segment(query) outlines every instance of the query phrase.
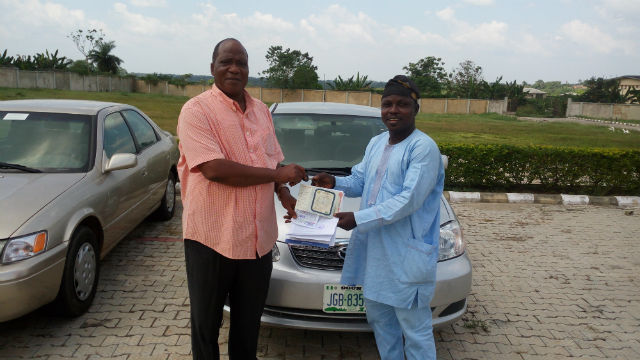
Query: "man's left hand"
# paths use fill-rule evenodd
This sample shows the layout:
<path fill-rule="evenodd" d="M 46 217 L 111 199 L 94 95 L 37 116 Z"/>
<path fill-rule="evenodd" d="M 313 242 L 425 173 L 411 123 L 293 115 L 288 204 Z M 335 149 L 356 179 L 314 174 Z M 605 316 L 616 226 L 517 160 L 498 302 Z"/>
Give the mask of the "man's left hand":
<path fill-rule="evenodd" d="M 296 198 L 291 195 L 287 187 L 283 187 L 279 189 L 278 197 L 282 205 L 287 211 L 287 215 L 284 216 L 286 223 L 290 223 L 292 218 L 297 218 L 297 215 L 295 211 L 295 206 L 297 202 Z"/>
<path fill-rule="evenodd" d="M 335 217 L 339 218 L 339 220 L 337 224 L 337 226 L 345 230 L 351 230 L 357 226 L 355 219 L 354 213 L 352 212 L 339 212 L 334 215 Z"/>

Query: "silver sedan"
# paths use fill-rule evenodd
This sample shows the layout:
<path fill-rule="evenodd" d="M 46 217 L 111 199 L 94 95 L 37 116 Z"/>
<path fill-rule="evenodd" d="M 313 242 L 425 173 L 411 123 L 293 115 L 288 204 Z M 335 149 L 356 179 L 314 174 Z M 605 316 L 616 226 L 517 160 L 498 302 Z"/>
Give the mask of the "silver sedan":
<path fill-rule="evenodd" d="M 362 301 L 361 290 L 348 287 L 341 289 L 339 285 L 342 267 L 351 233 L 338 228 L 335 246 L 324 248 L 289 244 L 285 242 L 289 227 L 282 218 L 286 212 L 276 200 L 279 223 L 279 238 L 272 252 L 274 264 L 270 287 L 262 322 L 269 325 L 309 329 L 347 331 L 370 331 Z M 386 130 L 381 120 L 379 109 L 364 106 L 327 103 L 280 103 L 271 107 L 276 134 L 285 155 L 285 163 L 295 162 L 305 167 L 310 177 L 321 170 L 338 176 L 348 175 L 352 166 L 361 161 L 367 144 L 372 137 Z M 471 264 L 467 255 L 460 225 L 454 211 L 442 196 L 439 258 L 435 294 L 431 303 L 434 327 L 438 327 L 456 321 L 465 313 L 467 306 L 466 300 L 471 290 Z M 344 198 L 340 211 L 358 211 L 360 198 Z M 297 196 L 299 188 L 299 184 L 291 189 L 292 195 Z"/>
<path fill-rule="evenodd" d="M 54 300 L 63 312 L 70 315 L 79 315 L 88 309 L 95 295 L 99 277 L 99 260 L 151 213 L 159 220 L 168 220 L 174 215 L 176 167 L 179 154 L 175 138 L 163 130 L 137 108 L 123 104 L 73 100 L 20 100 L 0 102 L 0 322 L 14 319 Z"/>

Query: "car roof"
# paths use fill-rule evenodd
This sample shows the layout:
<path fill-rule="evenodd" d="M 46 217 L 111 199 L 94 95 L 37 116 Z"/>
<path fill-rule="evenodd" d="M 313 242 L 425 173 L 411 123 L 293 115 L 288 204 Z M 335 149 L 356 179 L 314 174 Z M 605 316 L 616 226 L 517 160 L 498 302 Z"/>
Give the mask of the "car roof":
<path fill-rule="evenodd" d="M 380 117 L 380 109 L 368 106 L 341 103 L 321 102 L 290 102 L 286 103 L 275 103 L 270 107 L 273 114 L 324 114 L 341 115 L 364 116 Z"/>
<path fill-rule="evenodd" d="M 94 115 L 105 108 L 116 106 L 123 106 L 124 104 L 109 102 L 82 100 L 52 99 L 26 99 L 22 100 L 16 100 L 0 101 L 0 111 L 22 111 L 45 112 L 64 113 L 79 114 Z"/>

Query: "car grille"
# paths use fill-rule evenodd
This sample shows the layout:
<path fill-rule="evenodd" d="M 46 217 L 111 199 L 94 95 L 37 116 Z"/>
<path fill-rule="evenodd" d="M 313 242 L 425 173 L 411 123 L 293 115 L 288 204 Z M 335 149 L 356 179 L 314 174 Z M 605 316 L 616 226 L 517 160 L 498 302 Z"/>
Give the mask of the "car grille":
<path fill-rule="evenodd" d="M 328 270 L 341 270 L 344 262 L 344 254 L 346 254 L 346 245 L 338 245 L 327 248 L 323 248 L 300 245 L 289 245 L 293 258 L 300 266 L 317 269 Z"/>

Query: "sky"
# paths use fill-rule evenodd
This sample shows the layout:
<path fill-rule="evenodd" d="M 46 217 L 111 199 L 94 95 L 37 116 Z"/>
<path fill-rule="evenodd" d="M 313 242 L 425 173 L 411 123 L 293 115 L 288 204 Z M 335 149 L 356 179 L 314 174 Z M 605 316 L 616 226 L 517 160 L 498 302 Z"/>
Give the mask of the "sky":
<path fill-rule="evenodd" d="M 640 75 L 640 0 L 459 0 L 447 1 L 403 0 L 391 1 L 361 0 L 328 1 L 248 0 L 243 1 L 141 0 L 101 1 L 83 0 L 0 0 L 0 53 L 7 49 L 7 55 L 31 55 L 48 50 L 75 60 L 84 59 L 68 35 L 78 29 L 102 29 L 106 40 L 115 41 L 113 53 L 124 61 L 122 65 L 128 72 L 208 75 L 212 49 L 218 41 L 232 36 L 243 43 L 249 54 L 250 76 L 259 77 L 268 66 L 265 56 L 269 47 L 275 45 L 310 53 L 320 79 L 347 78 L 358 73 L 376 81 L 385 81 L 397 74 L 405 74 L 404 67 L 428 56 L 440 57 L 449 73 L 463 61 L 470 60 L 482 67 L 485 80 L 492 82 L 502 75 L 502 81 L 533 82 L 538 80 L 574 83 L 593 77 L 612 77 L 624 75 Z"/>

